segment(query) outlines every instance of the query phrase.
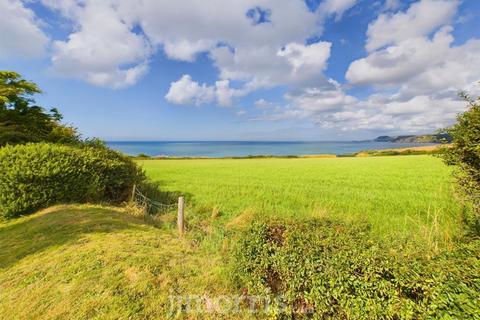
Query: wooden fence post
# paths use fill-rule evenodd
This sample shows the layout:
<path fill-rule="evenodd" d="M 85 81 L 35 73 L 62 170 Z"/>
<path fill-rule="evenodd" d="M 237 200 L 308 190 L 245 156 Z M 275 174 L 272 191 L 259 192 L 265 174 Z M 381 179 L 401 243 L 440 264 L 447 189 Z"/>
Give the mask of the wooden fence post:
<path fill-rule="evenodd" d="M 178 208 L 177 221 L 178 231 L 180 235 L 183 235 L 184 231 L 184 203 L 185 203 L 183 195 L 178 198 Z"/>
<path fill-rule="evenodd" d="M 130 198 L 132 204 L 133 203 L 135 202 L 135 197 L 136 185 L 134 184 L 132 189 L 131 200 Z"/>

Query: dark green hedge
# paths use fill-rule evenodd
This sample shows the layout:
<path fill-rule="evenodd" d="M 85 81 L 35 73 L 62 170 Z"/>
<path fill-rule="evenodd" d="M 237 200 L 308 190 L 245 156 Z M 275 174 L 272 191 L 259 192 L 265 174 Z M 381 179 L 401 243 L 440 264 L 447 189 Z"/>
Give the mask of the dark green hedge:
<path fill-rule="evenodd" d="M 239 243 L 233 265 L 234 282 L 251 296 L 264 295 L 271 297 L 273 307 L 269 311 L 274 318 L 294 318 L 343 319 L 472 319 L 480 315 L 480 263 L 478 257 L 480 250 L 480 240 L 475 240 L 461 244 L 455 249 L 431 259 L 406 255 L 402 253 L 393 253 L 372 239 L 367 225 L 352 226 L 321 220 L 313 220 L 303 223 L 256 223 L 243 237 Z"/>
<path fill-rule="evenodd" d="M 131 159 L 104 147 L 77 147 L 44 143 L 32 143 L 24 145 L 8 146 L 0 148 L 0 216 L 8 218 L 30 213 L 36 210 L 53 204 L 73 202 L 103 202 L 118 203 L 127 199 L 131 191 L 133 184 L 138 183 L 144 179 L 144 174 Z"/>

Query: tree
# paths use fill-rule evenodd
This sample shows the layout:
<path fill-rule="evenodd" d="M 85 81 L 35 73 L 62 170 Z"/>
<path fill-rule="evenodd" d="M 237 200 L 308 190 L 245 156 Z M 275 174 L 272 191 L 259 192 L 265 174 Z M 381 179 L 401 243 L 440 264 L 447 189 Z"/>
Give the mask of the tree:
<path fill-rule="evenodd" d="M 0 71 L 0 147 L 9 144 L 17 144 L 29 142 L 37 142 L 44 141 L 62 143 L 78 143 L 80 140 L 80 136 L 75 128 L 70 126 L 61 124 L 62 116 L 56 108 L 52 108 L 48 112 L 42 107 L 36 105 L 32 95 L 42 92 L 35 83 L 27 81 L 18 73 L 11 71 Z"/>
<path fill-rule="evenodd" d="M 444 160 L 448 165 L 457 165 L 456 175 L 457 181 L 461 192 L 467 200 L 473 204 L 473 216 L 467 219 L 476 232 L 480 232 L 480 97 L 475 99 L 462 92 L 461 96 L 468 104 L 468 110 L 461 114 L 457 118 L 457 123 L 447 130 L 449 134 L 453 137 L 453 145 L 449 148 L 445 148 L 443 155 Z"/>

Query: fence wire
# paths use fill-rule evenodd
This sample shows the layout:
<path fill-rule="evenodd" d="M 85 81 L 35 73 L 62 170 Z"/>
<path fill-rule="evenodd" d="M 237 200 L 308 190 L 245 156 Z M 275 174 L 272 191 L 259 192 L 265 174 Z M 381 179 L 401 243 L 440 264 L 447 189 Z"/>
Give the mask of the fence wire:
<path fill-rule="evenodd" d="M 132 202 L 137 206 L 144 209 L 145 213 L 149 215 L 154 216 L 161 214 L 177 209 L 178 203 L 169 204 L 165 204 L 155 200 L 148 197 L 140 191 L 138 187 L 134 186 L 132 192 Z"/>

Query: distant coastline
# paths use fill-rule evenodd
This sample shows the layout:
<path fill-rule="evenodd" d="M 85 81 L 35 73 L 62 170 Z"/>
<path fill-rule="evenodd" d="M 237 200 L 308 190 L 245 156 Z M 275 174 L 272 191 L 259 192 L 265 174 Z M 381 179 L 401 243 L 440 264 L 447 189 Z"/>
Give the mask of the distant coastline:
<path fill-rule="evenodd" d="M 376 142 L 371 140 L 369 141 L 325 141 L 319 142 L 303 141 L 275 141 L 271 142 L 265 141 L 180 141 L 176 142 L 168 141 L 111 141 L 107 142 L 108 146 L 119 151 L 131 156 L 137 156 L 161 158 L 249 158 L 272 157 L 324 157 L 353 155 L 362 152 L 368 151 L 431 146 L 436 145 L 435 143 L 425 143 L 411 142 L 407 143 L 397 142 Z"/>
<path fill-rule="evenodd" d="M 283 159 L 298 158 L 302 159 L 335 158 L 360 157 L 392 156 L 411 155 L 426 155 L 439 154 L 442 150 L 442 146 L 449 146 L 437 144 L 436 145 L 402 148 L 398 148 L 375 150 L 366 150 L 355 153 L 335 155 L 337 154 L 319 154 L 297 155 L 256 155 L 225 157 L 199 157 L 195 156 L 191 157 L 161 156 L 155 156 L 151 157 L 146 155 L 139 155 L 133 157 L 142 160 L 201 160 L 230 159 L 270 159 L 274 158 Z"/>
<path fill-rule="evenodd" d="M 447 133 L 440 133 L 438 134 L 416 135 L 411 135 L 389 136 L 380 136 L 373 140 L 376 142 L 381 142 L 404 143 L 449 143 L 453 140 L 451 136 Z"/>

